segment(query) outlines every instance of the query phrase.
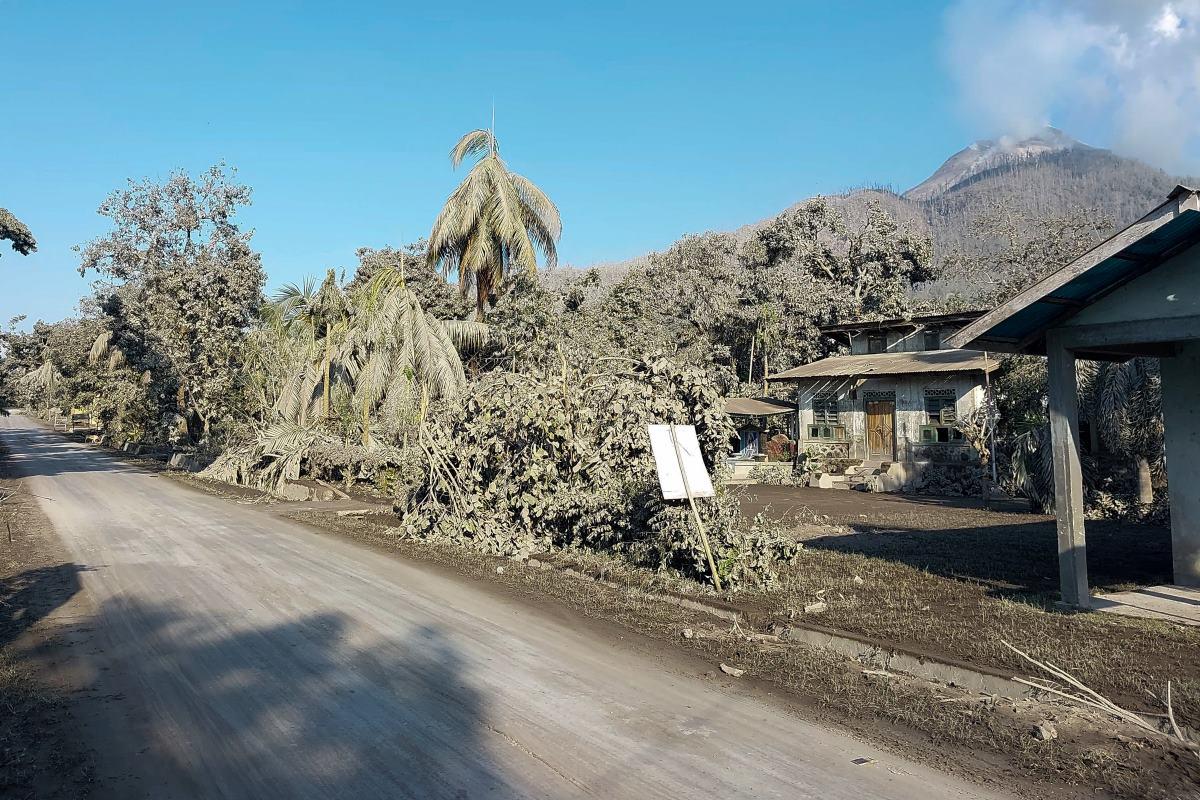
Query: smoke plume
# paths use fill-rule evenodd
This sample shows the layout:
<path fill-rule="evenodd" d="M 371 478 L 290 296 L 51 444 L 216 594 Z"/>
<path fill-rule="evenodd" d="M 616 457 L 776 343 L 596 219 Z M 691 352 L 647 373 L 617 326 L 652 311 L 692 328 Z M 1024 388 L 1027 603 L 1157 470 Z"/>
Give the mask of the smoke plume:
<path fill-rule="evenodd" d="M 1032 0 L 958 0 L 946 14 L 945 57 L 956 81 L 964 111 L 990 135 L 1026 135 L 1052 123 L 1074 134 L 1177 173 L 1200 174 L 1200 0 L 1061 0 L 1055 3 Z"/>

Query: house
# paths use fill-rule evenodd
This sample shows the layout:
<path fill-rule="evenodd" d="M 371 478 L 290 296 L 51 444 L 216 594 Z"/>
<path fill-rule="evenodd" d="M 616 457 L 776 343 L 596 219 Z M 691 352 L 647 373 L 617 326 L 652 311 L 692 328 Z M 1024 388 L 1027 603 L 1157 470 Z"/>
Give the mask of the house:
<path fill-rule="evenodd" d="M 736 450 L 728 460 L 729 482 L 738 483 L 751 481 L 755 470 L 778 472 L 781 477 L 791 475 L 796 454 L 796 404 L 768 397 L 752 398 L 726 398 L 725 410 L 732 417 L 738 436 Z"/>
<path fill-rule="evenodd" d="M 1048 357 L 1048 395 L 1053 457 L 1061 591 L 1064 603 L 1085 608 L 1095 603 L 1088 585 L 1075 359 L 1122 360 L 1137 356 L 1159 357 L 1171 522 L 1174 581 L 1178 586 L 1200 587 L 1200 413 L 1200 191 L 1178 185 L 1165 202 L 1128 227 L 950 337 L 950 345 L 1011 353 L 1042 354 Z M 1146 592 L 1155 602 L 1180 594 L 1176 586 Z M 1200 602 L 1200 592 L 1188 592 L 1180 605 L 1193 611 Z"/>
<path fill-rule="evenodd" d="M 956 424 L 985 404 L 988 374 L 997 368 L 998 361 L 985 352 L 946 348 L 947 338 L 983 313 L 973 311 L 878 321 L 867 321 L 823 327 L 822 332 L 847 344 L 851 354 L 826 358 L 772 375 L 770 382 L 793 384 L 798 413 L 798 451 L 843 468 L 859 464 L 881 474 L 876 487 L 890 492 L 920 485 L 929 464 L 962 465 L 973 463 L 975 454 Z"/>

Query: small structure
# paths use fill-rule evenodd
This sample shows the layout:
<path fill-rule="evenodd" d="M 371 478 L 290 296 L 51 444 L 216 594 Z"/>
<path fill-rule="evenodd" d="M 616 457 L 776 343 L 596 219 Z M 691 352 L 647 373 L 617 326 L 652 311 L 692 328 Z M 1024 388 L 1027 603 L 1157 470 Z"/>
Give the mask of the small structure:
<path fill-rule="evenodd" d="M 790 475 L 794 467 L 796 444 L 796 404 L 772 398 L 726 398 L 725 410 L 733 419 L 739 438 L 737 450 L 728 462 L 731 482 L 748 482 L 755 467 L 772 469 L 784 475 Z"/>
<path fill-rule="evenodd" d="M 1122 360 L 1137 356 L 1160 357 L 1175 584 L 1200 587 L 1200 293 L 1200 193 L 1179 185 L 1163 203 L 1138 221 L 950 337 L 953 346 L 1047 355 L 1049 411 L 1052 441 L 1062 601 L 1085 608 L 1090 602 L 1087 570 L 1075 359 Z"/>
<path fill-rule="evenodd" d="M 861 474 L 864 466 L 882 475 L 876 486 L 886 492 L 920 485 L 930 465 L 966 465 L 974 462 L 976 456 L 957 426 L 958 419 L 972 414 L 985 402 L 987 375 L 999 366 L 996 360 L 981 352 L 943 348 L 944 340 L 983 312 L 965 312 L 900 319 L 862 322 L 824 327 L 821 332 L 848 343 L 851 355 L 830 357 L 772 375 L 769 381 L 794 383 L 798 410 L 799 450 L 823 461 L 839 463 Z"/>

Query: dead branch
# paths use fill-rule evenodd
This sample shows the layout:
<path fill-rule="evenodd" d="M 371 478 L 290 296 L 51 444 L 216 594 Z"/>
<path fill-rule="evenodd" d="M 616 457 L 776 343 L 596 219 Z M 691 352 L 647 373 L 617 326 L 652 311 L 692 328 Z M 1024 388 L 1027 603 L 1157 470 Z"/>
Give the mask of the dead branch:
<path fill-rule="evenodd" d="M 1151 733 L 1171 740 L 1191 751 L 1200 759 L 1200 743 L 1189 739 L 1182 731 L 1175 721 L 1171 697 L 1171 685 L 1168 680 L 1165 701 L 1166 715 L 1172 730 L 1168 733 L 1147 721 L 1144 716 L 1162 717 L 1159 715 L 1144 715 L 1122 708 L 1087 686 L 1068 672 L 1048 662 L 1039 661 L 1002 639 L 1002 644 L 1027 661 L 1053 676 L 1057 680 L 1075 689 L 1079 693 L 1074 693 L 1037 681 L 1014 676 L 1017 682 L 1103 712 Z"/>

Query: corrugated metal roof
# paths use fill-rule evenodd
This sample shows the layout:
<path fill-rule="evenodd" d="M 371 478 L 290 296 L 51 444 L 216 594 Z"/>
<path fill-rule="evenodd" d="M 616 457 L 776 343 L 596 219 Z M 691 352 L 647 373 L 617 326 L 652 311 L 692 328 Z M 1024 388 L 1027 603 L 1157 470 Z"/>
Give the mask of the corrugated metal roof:
<path fill-rule="evenodd" d="M 950 337 L 949 343 L 957 347 L 969 347 L 1007 352 L 1044 353 L 1046 331 L 1127 282 L 1147 272 L 1177 253 L 1200 242 L 1200 196 L 1195 189 L 1179 185 L 1163 204 L 1120 232 Z"/>
<path fill-rule="evenodd" d="M 795 412 L 797 408 L 796 404 L 770 398 L 726 398 L 725 403 L 725 409 L 728 414 L 736 416 L 768 416 L 786 413 Z"/>
<path fill-rule="evenodd" d="M 770 376 L 769 381 L 809 378 L 858 377 L 946 372 L 982 371 L 986 368 L 990 372 L 998 367 L 998 360 L 978 351 L 949 349 L 932 351 L 853 355 L 826 358 Z"/>

